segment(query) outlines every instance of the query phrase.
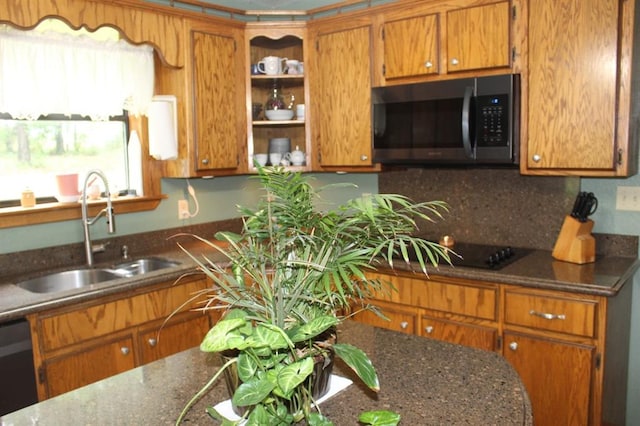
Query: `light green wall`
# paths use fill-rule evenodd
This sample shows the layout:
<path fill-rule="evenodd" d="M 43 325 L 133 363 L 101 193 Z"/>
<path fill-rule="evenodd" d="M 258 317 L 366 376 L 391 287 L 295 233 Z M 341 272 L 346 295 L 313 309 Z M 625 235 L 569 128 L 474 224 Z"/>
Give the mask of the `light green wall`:
<path fill-rule="evenodd" d="M 592 217 L 595 223 L 593 232 L 600 233 L 620 234 L 627 235 L 640 235 L 640 212 L 615 211 L 617 186 L 640 186 L 640 176 L 637 175 L 627 179 L 581 179 L 581 190 L 593 192 L 599 200 L 599 208 Z M 640 425 L 640 405 L 636 402 L 640 401 L 640 274 L 636 274 L 633 285 L 632 317 L 630 351 L 629 359 L 630 363 L 630 369 L 628 379 L 627 417 L 627 425 Z"/>
<path fill-rule="evenodd" d="M 116 234 L 120 236 L 221 220 L 238 217 L 237 210 L 238 205 L 252 206 L 261 193 L 256 180 L 241 176 L 207 179 L 188 179 L 194 189 L 200 206 L 199 215 L 187 220 L 179 220 L 177 214 L 178 199 L 188 198 L 192 212 L 196 209 L 193 201 L 187 194 L 187 179 L 162 179 L 162 192 L 169 197 L 162 201 L 157 209 L 153 211 L 118 215 L 116 210 Z M 83 241 L 83 234 L 81 220 L 69 221 L 4 229 L 0 229 L 0 254 L 75 243 Z M 316 186 L 333 183 L 350 182 L 356 184 L 358 188 L 335 188 L 325 193 L 328 203 L 339 203 L 363 193 L 376 193 L 378 185 L 377 174 L 313 174 L 313 181 Z M 104 219 L 100 219 L 90 230 L 93 239 L 109 238 Z"/>

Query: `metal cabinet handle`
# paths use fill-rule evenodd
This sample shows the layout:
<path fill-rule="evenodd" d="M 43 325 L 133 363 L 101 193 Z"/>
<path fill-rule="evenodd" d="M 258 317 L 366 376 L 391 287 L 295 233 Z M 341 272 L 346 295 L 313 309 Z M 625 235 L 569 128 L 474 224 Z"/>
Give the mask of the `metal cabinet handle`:
<path fill-rule="evenodd" d="M 512 342 L 509 344 L 509 348 L 514 351 L 517 350 L 518 346 L 518 343 L 516 342 Z"/>
<path fill-rule="evenodd" d="M 538 162 L 540 162 L 541 158 L 542 157 L 538 154 L 535 154 L 532 156 L 532 160 L 537 163 Z"/>
<path fill-rule="evenodd" d="M 120 348 L 122 354 L 124 355 L 128 355 L 130 351 L 131 350 L 127 347 L 125 346 Z"/>
<path fill-rule="evenodd" d="M 360 158 L 361 160 L 362 161 L 367 161 L 369 157 L 367 155 L 363 154 L 363 156 L 362 154 Z"/>
<path fill-rule="evenodd" d="M 425 329 L 426 333 L 431 334 L 433 331 L 434 327 L 432 326 L 429 326 L 425 327 Z"/>
<path fill-rule="evenodd" d="M 451 60 L 451 64 L 453 65 L 457 65 L 459 64 L 459 60 L 456 58 L 452 58 Z"/>
<path fill-rule="evenodd" d="M 404 321 L 400 323 L 400 327 L 403 329 L 407 329 L 409 324 L 407 323 L 409 322 Z"/>
<path fill-rule="evenodd" d="M 207 165 L 209 164 L 209 160 L 206 158 L 202 160 L 202 164 Z"/>
<path fill-rule="evenodd" d="M 148 340 L 148 344 L 153 347 L 155 347 L 157 343 L 157 340 L 154 338 L 149 338 Z"/>
<path fill-rule="evenodd" d="M 540 317 L 549 320 L 559 319 L 560 320 L 565 320 L 567 315 L 563 314 L 554 314 L 550 313 L 538 312 L 534 310 L 530 310 L 529 313 L 531 315 Z"/>
<path fill-rule="evenodd" d="M 426 69 L 427 68 L 431 68 L 433 67 L 433 63 L 430 61 L 426 61 L 424 65 Z"/>

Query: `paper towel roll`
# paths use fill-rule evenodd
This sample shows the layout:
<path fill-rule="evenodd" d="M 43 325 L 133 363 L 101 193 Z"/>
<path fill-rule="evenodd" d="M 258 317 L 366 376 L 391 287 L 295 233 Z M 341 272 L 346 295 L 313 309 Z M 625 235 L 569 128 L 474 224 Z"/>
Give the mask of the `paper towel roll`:
<path fill-rule="evenodd" d="M 157 160 L 165 160 L 176 159 L 178 155 L 177 134 L 176 103 L 176 96 L 154 96 L 154 97 L 148 112 L 149 140 L 149 154 Z"/>

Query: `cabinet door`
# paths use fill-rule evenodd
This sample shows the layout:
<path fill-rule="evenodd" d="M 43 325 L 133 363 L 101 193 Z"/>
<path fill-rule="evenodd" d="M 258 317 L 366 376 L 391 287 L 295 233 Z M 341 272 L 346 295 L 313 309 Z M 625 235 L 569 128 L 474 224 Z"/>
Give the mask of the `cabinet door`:
<path fill-rule="evenodd" d="M 433 318 L 428 316 L 423 315 L 421 321 L 421 336 L 463 345 L 485 350 L 490 351 L 495 351 L 495 346 L 497 330 L 487 327 Z"/>
<path fill-rule="evenodd" d="M 192 30 L 193 69 L 193 87 L 196 159 L 196 170 L 204 170 L 237 168 L 239 163 L 239 150 L 240 134 L 238 130 L 238 122 L 244 115 L 244 102 L 238 109 L 238 104 L 244 97 L 244 92 L 237 83 L 237 71 L 239 67 L 236 51 L 237 42 L 233 37 L 213 34 Z"/>
<path fill-rule="evenodd" d="M 447 11 L 447 52 L 448 56 L 447 71 L 452 72 L 486 68 L 505 67 L 510 66 L 510 47 L 509 43 L 510 37 L 510 8 L 508 0 L 503 2 L 457 10 Z"/>
<path fill-rule="evenodd" d="M 142 331 L 138 337 L 140 358 L 140 363 L 145 364 L 151 362 L 199 345 L 210 327 L 210 321 L 208 316 L 204 315 L 200 315 L 186 320 L 182 320 L 164 325 L 157 325 L 149 327 Z"/>
<path fill-rule="evenodd" d="M 504 356 L 518 372 L 530 397 L 535 423 L 541 425 L 589 425 L 589 405 L 594 348 L 590 346 L 569 343 L 551 339 L 504 332 Z"/>
<path fill-rule="evenodd" d="M 45 372 L 45 385 L 48 395 L 45 397 L 52 397 L 131 369 L 135 367 L 135 358 L 133 348 L 133 341 L 131 337 L 105 343 L 97 346 L 79 350 L 70 354 L 48 360 L 43 365 Z"/>
<path fill-rule="evenodd" d="M 384 75 L 386 79 L 433 74 L 438 72 L 438 14 L 417 17 L 387 22 L 384 25 Z"/>
<path fill-rule="evenodd" d="M 529 3 L 529 31 L 528 38 L 529 60 L 528 83 L 529 87 L 528 114 L 528 148 L 526 167 L 530 170 L 545 169 L 578 170 L 611 170 L 615 168 L 616 141 L 615 142 L 618 59 L 618 32 L 619 0 L 536 0 Z"/>
<path fill-rule="evenodd" d="M 319 146 L 319 162 L 321 166 L 372 166 L 371 148 L 371 29 L 369 25 L 356 28 L 321 34 L 317 38 L 316 77 L 317 81 L 313 83 L 316 88 L 312 101 L 316 106 L 314 114 L 316 118 L 312 124 L 316 130 L 314 135 Z"/>

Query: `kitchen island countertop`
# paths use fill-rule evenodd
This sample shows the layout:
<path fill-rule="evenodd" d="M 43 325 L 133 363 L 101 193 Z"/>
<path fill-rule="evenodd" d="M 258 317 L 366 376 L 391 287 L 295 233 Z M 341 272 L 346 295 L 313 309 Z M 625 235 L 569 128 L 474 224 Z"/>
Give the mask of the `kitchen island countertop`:
<path fill-rule="evenodd" d="M 362 410 L 389 409 L 402 414 L 401 425 L 472 424 L 499 425 L 532 425 L 532 413 L 528 396 L 517 374 L 505 359 L 494 353 L 380 329 L 354 322 L 346 322 L 339 328 L 339 340 L 356 345 L 369 354 L 379 374 L 382 389 L 376 394 L 366 389 L 352 372 L 338 361 L 336 373 L 351 378 L 355 382 L 346 389 L 321 405 L 322 412 L 337 425 L 358 425 L 357 416 Z M 1 426 L 35 424 L 43 426 L 64 424 L 73 425 L 168 425 L 173 424 L 186 403 L 215 372 L 220 365 L 215 358 L 196 349 L 191 349 L 25 408 L 0 418 Z M 224 384 L 220 382 L 193 407 L 183 424 L 201 425 L 214 424 L 205 413 L 205 407 L 220 402 L 228 397 Z"/>

